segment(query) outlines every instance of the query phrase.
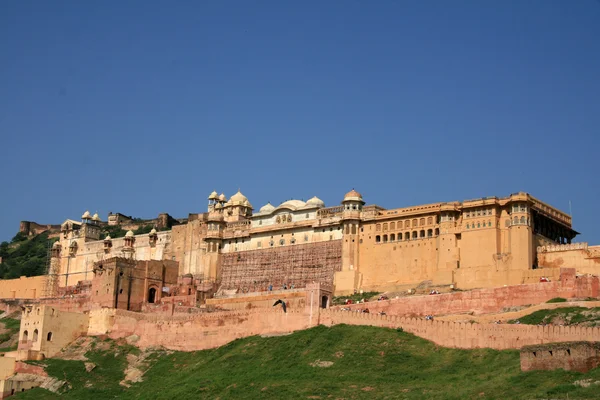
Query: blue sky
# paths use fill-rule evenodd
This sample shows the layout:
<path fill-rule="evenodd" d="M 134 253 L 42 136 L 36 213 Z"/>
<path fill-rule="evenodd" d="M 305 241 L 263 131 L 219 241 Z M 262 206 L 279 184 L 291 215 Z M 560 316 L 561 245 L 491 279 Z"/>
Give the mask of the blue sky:
<path fill-rule="evenodd" d="M 344 1 L 174 1 L 73 2 L 7 1 L 0 3 L 0 167 L 2 179 L 0 201 L 0 240 L 11 240 L 21 219 L 53 224 L 78 217 L 87 209 L 104 217 L 110 211 L 151 218 L 163 211 L 177 217 L 206 210 L 206 197 L 213 189 L 231 196 L 239 187 L 255 206 L 317 195 L 329 205 L 337 205 L 347 191 L 356 187 L 368 202 L 391 208 L 441 201 L 453 201 L 525 191 L 567 212 L 572 201 L 575 229 L 583 233 L 578 239 L 600 245 L 598 158 L 600 115 L 600 0 L 562 1 Z"/>

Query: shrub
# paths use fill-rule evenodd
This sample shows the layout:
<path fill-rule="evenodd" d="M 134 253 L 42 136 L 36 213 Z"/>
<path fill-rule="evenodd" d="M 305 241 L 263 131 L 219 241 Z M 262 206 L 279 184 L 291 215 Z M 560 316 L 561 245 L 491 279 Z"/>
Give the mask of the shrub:
<path fill-rule="evenodd" d="M 547 301 L 547 303 L 558 303 L 567 302 L 567 299 L 559 297 L 555 298 L 554 298 Z"/>

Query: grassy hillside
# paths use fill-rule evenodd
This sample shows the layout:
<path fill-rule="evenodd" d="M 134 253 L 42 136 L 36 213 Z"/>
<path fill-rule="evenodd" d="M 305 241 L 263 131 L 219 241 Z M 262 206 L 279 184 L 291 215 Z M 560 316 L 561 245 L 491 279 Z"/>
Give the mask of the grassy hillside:
<path fill-rule="evenodd" d="M 33 276 L 42 275 L 45 271 L 48 247 L 48 243 L 52 244 L 56 239 L 48 240 L 48 234 L 44 233 L 30 238 L 20 233 L 12 239 L 10 243 L 6 242 L 0 243 L 0 257 L 4 258 L 0 266 L 0 279 L 10 279 L 17 278 L 21 276 Z"/>
<path fill-rule="evenodd" d="M 600 326 L 600 307 L 587 308 L 581 307 L 565 307 L 563 308 L 539 310 L 516 320 L 509 321 L 509 323 L 515 323 L 518 321 L 522 324 L 528 324 L 535 325 L 540 324 L 567 325 L 576 325 L 592 327 L 596 326 Z"/>
<path fill-rule="evenodd" d="M 598 398 L 599 384 L 585 388 L 573 384 L 585 378 L 600 382 L 600 368 L 585 374 L 560 370 L 556 371 L 522 373 L 519 368 L 519 351 L 461 350 L 442 348 L 410 334 L 390 329 L 340 325 L 329 328 L 322 326 L 285 336 L 267 338 L 253 337 L 238 340 L 217 349 L 194 352 L 164 352 L 143 353 L 130 346 L 119 347 L 114 342 L 98 340 L 86 355 L 97 367 L 86 373 L 83 361 L 45 360 L 50 375 L 66 380 L 71 388 L 60 397 L 67 399 L 95 398 L 148 399 L 204 398 L 211 399 L 444 399 L 567 399 L 585 399 Z M 128 388 L 119 385 L 128 362 L 146 356 L 143 369 L 147 369 L 142 382 L 134 383 Z M 37 388 L 18 395 L 15 399 L 55 399 L 55 394 Z"/>

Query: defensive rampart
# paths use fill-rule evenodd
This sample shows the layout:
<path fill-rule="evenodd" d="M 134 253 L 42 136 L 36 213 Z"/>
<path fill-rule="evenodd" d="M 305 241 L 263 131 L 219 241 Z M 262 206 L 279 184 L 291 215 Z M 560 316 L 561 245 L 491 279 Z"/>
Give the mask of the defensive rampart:
<path fill-rule="evenodd" d="M 319 322 L 325 325 L 345 324 L 352 325 L 364 325 L 393 328 L 401 328 L 406 331 L 445 347 L 462 348 L 468 349 L 473 348 L 517 349 L 527 345 L 574 341 L 594 341 L 600 338 L 600 327 L 556 326 L 544 326 L 497 324 L 477 324 L 449 322 L 373 314 L 333 310 L 321 310 Z"/>
<path fill-rule="evenodd" d="M 384 312 L 389 315 L 413 316 L 456 314 L 471 312 L 476 314 L 501 312 L 504 308 L 543 303 L 555 297 L 573 298 L 600 297 L 600 282 L 598 277 L 590 276 L 583 276 L 577 277 L 574 269 L 562 268 L 561 273 L 561 280 L 534 284 L 510 286 L 491 289 L 484 289 L 435 295 L 415 296 L 343 306 L 355 310 L 360 310 L 368 308 L 371 313 Z"/>

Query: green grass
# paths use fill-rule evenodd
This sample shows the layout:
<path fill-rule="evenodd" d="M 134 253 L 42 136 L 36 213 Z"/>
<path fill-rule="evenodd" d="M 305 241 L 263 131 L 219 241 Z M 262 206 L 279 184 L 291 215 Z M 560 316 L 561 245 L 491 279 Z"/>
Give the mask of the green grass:
<path fill-rule="evenodd" d="M 567 302 L 567 299 L 559 297 L 555 297 L 557 298 L 553 298 L 547 301 L 547 303 L 558 303 Z"/>
<path fill-rule="evenodd" d="M 305 399 L 309 398 L 380 399 L 543 399 L 586 399 L 598 397 L 598 386 L 585 388 L 574 386 L 572 382 L 582 379 L 600 380 L 600 367 L 585 374 L 560 370 L 550 371 L 520 372 L 519 351 L 497 351 L 489 349 L 463 350 L 442 348 L 410 334 L 391 329 L 339 325 L 329 328 L 321 326 L 286 336 L 262 338 L 256 336 L 237 340 L 217 349 L 194 352 L 155 353 L 142 382 L 125 389 L 117 384 L 123 377 L 126 355 L 135 350 L 130 347 L 113 347 L 107 351 L 92 351 L 86 354 L 99 367 L 87 373 L 82 361 L 45 360 L 49 374 L 67 380 L 71 388 L 60 397 L 67 399 L 91 398 L 96 399 L 118 398 L 123 399 Z M 15 399 L 54 399 L 57 395 L 37 388 L 17 395 Z M 334 362 L 329 368 L 311 366 L 318 360 Z"/>
<path fill-rule="evenodd" d="M 577 307 L 563 307 L 563 308 L 539 310 L 518 319 L 521 324 L 526 324 L 537 325 L 542 323 L 547 324 L 556 324 L 571 325 L 584 324 L 587 326 L 596 326 L 600 325 L 600 307 L 591 308 Z M 517 320 L 510 320 L 509 323 L 516 323 Z"/>
<path fill-rule="evenodd" d="M 359 293 L 351 295 L 343 296 L 337 296 L 333 298 L 333 305 L 340 305 L 344 304 L 347 299 L 351 299 L 355 303 L 363 299 L 367 300 L 380 294 L 380 292 L 364 292 L 361 294 Z"/>

